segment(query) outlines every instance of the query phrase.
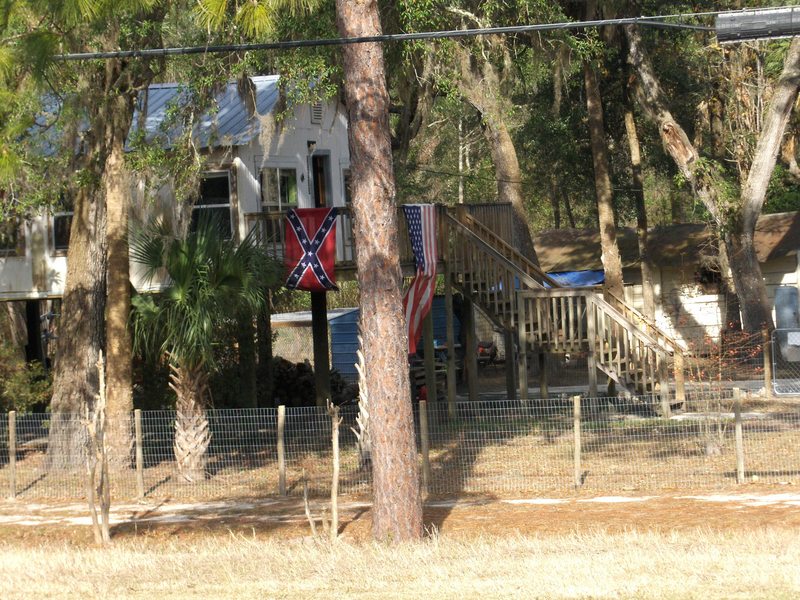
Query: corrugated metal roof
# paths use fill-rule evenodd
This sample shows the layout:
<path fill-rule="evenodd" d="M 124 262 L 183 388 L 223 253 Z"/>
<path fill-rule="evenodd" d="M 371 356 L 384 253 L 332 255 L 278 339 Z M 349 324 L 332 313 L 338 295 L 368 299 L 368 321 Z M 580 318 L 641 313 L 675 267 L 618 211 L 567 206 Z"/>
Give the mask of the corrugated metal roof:
<path fill-rule="evenodd" d="M 216 95 L 211 109 L 201 117 L 195 127 L 193 136 L 198 147 L 237 146 L 247 144 L 260 133 L 260 120 L 258 116 L 266 116 L 275 106 L 279 97 L 278 76 L 250 76 L 255 112 L 251 114 L 239 90 L 236 82 L 230 82 Z M 159 140 L 168 148 L 181 132 L 177 126 L 168 127 L 168 116 L 171 109 L 191 101 L 186 85 L 175 83 L 150 85 L 147 93 L 141 96 L 134 116 L 132 130 L 136 131 L 144 120 L 145 138 L 148 142 Z M 142 121 L 141 110 L 146 105 L 146 116 Z"/>

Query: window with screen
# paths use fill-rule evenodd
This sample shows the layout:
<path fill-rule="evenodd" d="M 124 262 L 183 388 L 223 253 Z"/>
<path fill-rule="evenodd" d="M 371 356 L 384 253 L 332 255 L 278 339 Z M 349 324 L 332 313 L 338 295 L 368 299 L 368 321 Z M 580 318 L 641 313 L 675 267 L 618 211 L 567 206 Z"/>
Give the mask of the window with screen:
<path fill-rule="evenodd" d="M 276 168 L 268 167 L 261 170 L 261 183 L 263 211 L 269 213 L 281 213 L 290 208 L 298 208 L 298 195 L 296 170 L 287 168 Z M 282 218 L 267 218 L 266 225 L 268 239 L 280 239 L 280 230 L 282 226 Z"/>
<path fill-rule="evenodd" d="M 194 232 L 200 222 L 210 221 L 215 223 L 219 228 L 221 234 L 226 238 L 230 238 L 232 234 L 230 197 L 231 197 L 228 173 L 212 173 L 204 176 L 201 182 L 199 195 L 193 206 L 191 228 Z"/>
<path fill-rule="evenodd" d="M 74 212 L 72 199 L 62 194 L 57 211 L 53 213 L 51 222 L 52 244 L 53 251 L 57 254 L 66 254 L 69 247 L 70 233 Z"/>

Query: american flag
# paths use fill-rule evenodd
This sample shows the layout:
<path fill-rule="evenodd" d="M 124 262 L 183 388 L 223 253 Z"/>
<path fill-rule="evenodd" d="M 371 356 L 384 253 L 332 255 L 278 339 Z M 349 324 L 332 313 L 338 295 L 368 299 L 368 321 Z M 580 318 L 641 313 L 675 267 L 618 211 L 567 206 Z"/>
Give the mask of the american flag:
<path fill-rule="evenodd" d="M 410 355 L 416 353 L 416 345 L 421 333 L 423 320 L 429 311 L 431 306 L 435 290 L 437 253 L 436 232 L 436 205 L 428 204 L 426 205 L 404 205 L 403 208 L 406 219 L 417 270 L 415 278 L 404 297 L 403 303 L 408 328 L 409 350 Z"/>

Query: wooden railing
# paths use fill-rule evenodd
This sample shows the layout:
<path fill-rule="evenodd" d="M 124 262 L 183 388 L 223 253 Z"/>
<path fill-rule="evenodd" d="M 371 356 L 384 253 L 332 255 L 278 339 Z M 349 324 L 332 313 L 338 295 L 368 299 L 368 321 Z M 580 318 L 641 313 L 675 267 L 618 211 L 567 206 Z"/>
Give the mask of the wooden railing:
<path fill-rule="evenodd" d="M 516 291 L 521 290 L 530 290 L 543 289 L 542 285 L 535 279 L 522 271 L 512 262 L 450 214 L 445 214 L 442 222 L 446 228 L 448 261 L 457 285 L 476 302 L 499 326 L 513 329 L 517 323 Z"/>
<path fill-rule="evenodd" d="M 279 260 L 284 259 L 285 211 L 275 212 L 252 212 L 244 214 L 248 232 L 255 229 L 260 243 L 266 248 L 269 255 Z M 355 269 L 355 244 L 353 230 L 354 221 L 350 207 L 339 207 L 337 219 L 337 248 L 336 265 L 337 269 Z M 506 203 L 494 205 L 486 204 L 463 205 L 465 213 L 469 218 L 487 219 L 487 231 L 496 226 L 503 235 L 510 235 L 511 227 L 511 205 Z M 414 260 L 408 234 L 407 224 L 402 209 L 398 208 L 398 251 L 401 265 L 414 265 Z M 447 227 L 444 218 L 451 209 L 443 205 L 437 205 L 438 253 L 438 260 L 444 260 L 447 249 Z"/>
<path fill-rule="evenodd" d="M 613 306 L 596 293 L 586 289 L 556 289 L 519 291 L 517 300 L 519 345 L 525 349 L 538 349 L 548 352 L 567 352 L 588 350 L 591 395 L 597 393 L 596 368 L 624 387 L 628 393 L 642 395 L 659 393 L 664 414 L 669 414 L 669 389 L 667 375 L 668 353 L 657 340 L 641 330 Z M 520 384 L 521 393 L 527 394 L 527 380 Z M 527 364 L 520 364 L 520 376 L 527 372 Z M 520 352 L 523 362 L 528 352 Z"/>
<path fill-rule="evenodd" d="M 526 258 L 512 245 L 507 240 L 513 239 L 510 234 L 504 235 L 495 231 L 487 224 L 460 207 L 456 207 L 456 218 L 464 225 L 480 237 L 504 257 L 517 265 L 520 269 L 543 285 L 554 288 L 561 287 L 559 283 L 554 280 L 539 267 Z"/>

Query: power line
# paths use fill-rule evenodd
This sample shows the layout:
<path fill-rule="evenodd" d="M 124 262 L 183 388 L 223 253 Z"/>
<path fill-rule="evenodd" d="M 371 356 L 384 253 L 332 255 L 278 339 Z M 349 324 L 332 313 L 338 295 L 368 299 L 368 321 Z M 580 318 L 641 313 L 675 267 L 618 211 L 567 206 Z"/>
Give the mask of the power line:
<path fill-rule="evenodd" d="M 481 35 L 494 35 L 577 29 L 602 26 L 615 26 L 635 24 L 658 28 L 673 28 L 703 31 L 714 31 L 713 27 L 680 23 L 670 23 L 662 20 L 668 18 L 693 18 L 694 14 L 622 18 L 584 21 L 453 30 L 340 38 L 323 38 L 307 40 L 297 40 L 261 43 L 215 45 L 146 49 L 119 51 L 74 53 L 69 53 L 56 56 L 54 60 L 69 61 L 89 60 L 96 59 L 162 57 L 212 53 L 224 53 L 261 50 L 284 50 L 308 47 L 324 47 L 366 43 L 378 43 L 473 37 Z M 697 13 L 701 15 L 722 14 L 720 13 Z"/>

